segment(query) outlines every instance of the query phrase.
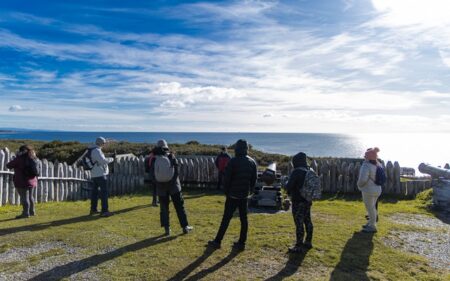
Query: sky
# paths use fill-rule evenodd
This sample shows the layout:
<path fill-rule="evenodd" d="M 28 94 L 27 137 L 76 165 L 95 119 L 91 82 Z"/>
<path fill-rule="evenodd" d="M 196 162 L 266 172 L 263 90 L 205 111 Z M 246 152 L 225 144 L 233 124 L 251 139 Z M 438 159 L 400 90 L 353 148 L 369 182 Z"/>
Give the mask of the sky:
<path fill-rule="evenodd" d="M 82 131 L 268 132 L 371 133 L 407 132 L 413 133 L 432 132 L 450 133 L 450 2 L 445 0 L 387 0 L 191 1 L 156 1 L 86 0 L 68 1 L 46 0 L 0 1 L 0 128 L 17 128 Z"/>

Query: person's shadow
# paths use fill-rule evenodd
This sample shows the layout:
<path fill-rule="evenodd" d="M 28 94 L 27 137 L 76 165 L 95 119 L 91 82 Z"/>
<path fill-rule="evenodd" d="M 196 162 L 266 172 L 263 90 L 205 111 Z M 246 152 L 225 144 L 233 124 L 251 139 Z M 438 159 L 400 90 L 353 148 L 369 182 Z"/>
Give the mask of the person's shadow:
<path fill-rule="evenodd" d="M 50 227 L 54 227 L 59 226 L 75 223 L 91 221 L 99 219 L 101 217 L 97 216 L 84 215 L 84 216 L 75 217 L 59 220 L 34 224 L 30 225 L 26 225 L 15 227 L 10 228 L 0 229 L 0 236 L 6 235 L 19 232 L 28 231 L 39 231 Z M 142 205 L 119 210 L 114 212 L 116 215 L 144 208 L 149 207 L 149 205 Z M 14 220 L 12 219 L 7 219 L 5 221 Z"/>
<path fill-rule="evenodd" d="M 34 277 L 28 280 L 39 281 L 59 280 L 70 277 L 72 275 L 103 263 L 121 256 L 127 253 L 136 251 L 156 245 L 162 243 L 170 241 L 177 238 L 177 236 L 165 237 L 164 235 L 160 235 L 155 237 L 149 238 L 117 249 L 107 253 L 91 256 L 81 260 L 73 261 L 63 265 L 55 267 Z"/>
<path fill-rule="evenodd" d="M 215 249 L 207 247 L 202 255 L 182 270 L 180 271 L 174 276 L 167 281 L 177 281 L 184 280 L 188 281 L 199 280 L 216 271 L 227 264 L 241 252 L 233 250 L 225 257 L 219 262 L 212 266 L 201 271 L 186 279 L 185 278 L 192 272 L 202 264 L 208 257 L 212 255 Z"/>
<path fill-rule="evenodd" d="M 369 260 L 374 247 L 373 240 L 374 233 L 355 232 L 351 238 L 347 242 L 341 254 L 340 260 L 331 274 L 330 281 L 345 280 L 350 280 L 369 281 L 370 279 L 367 275 L 367 270 L 369 266 Z"/>
<path fill-rule="evenodd" d="M 289 254 L 289 257 L 287 262 L 283 269 L 280 271 L 275 275 L 265 280 L 266 281 L 275 281 L 282 280 L 296 273 L 298 269 L 301 265 L 306 255 L 309 250 L 307 249 L 306 249 L 300 253 L 293 254 Z"/>

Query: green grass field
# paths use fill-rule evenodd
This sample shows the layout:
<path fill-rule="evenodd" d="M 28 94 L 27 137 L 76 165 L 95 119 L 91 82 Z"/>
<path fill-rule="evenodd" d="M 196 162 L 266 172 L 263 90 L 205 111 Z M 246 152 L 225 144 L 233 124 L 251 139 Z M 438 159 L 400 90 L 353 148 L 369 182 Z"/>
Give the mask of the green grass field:
<path fill-rule="evenodd" d="M 89 201 L 39 204 L 37 208 L 37 216 L 23 220 L 12 220 L 21 207 L 9 206 L 0 208 L 0 279 L 11 280 L 29 279 L 36 280 L 156 280 L 378 280 L 450 280 L 449 271 L 432 268 L 426 258 L 386 246 L 383 240 L 390 230 L 403 230 L 426 231 L 414 226 L 397 224 L 389 219 L 390 215 L 400 213 L 418 213 L 430 215 L 419 200 L 401 201 L 391 199 L 380 203 L 380 215 L 379 232 L 374 235 L 359 233 L 360 227 L 365 223 L 363 203 L 356 197 L 330 198 L 316 202 L 313 206 L 313 219 L 315 230 L 313 243 L 315 247 L 307 253 L 298 255 L 287 255 L 287 248 L 294 240 L 294 228 L 291 213 L 265 214 L 249 214 L 249 238 L 246 251 L 239 253 L 231 251 L 231 244 L 238 237 L 239 223 L 237 216 L 231 223 L 220 250 L 212 251 L 204 247 L 207 241 L 213 238 L 218 228 L 223 210 L 224 198 L 221 194 L 193 191 L 184 193 L 190 224 L 196 228 L 192 233 L 183 236 L 173 209 L 171 213 L 172 237 L 162 237 L 163 230 L 159 227 L 159 208 L 151 207 L 149 195 L 140 194 L 110 199 L 111 210 L 117 214 L 111 218 L 88 217 Z M 22 258 L 14 258 L 15 251 L 22 254 Z"/>

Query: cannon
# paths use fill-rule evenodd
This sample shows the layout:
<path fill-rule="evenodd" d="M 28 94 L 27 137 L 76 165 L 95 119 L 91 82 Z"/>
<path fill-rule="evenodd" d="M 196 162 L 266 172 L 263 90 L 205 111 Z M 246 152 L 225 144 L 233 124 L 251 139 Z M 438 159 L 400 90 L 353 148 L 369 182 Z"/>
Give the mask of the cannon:
<path fill-rule="evenodd" d="M 441 178 L 450 179 L 450 169 L 448 169 L 437 167 L 432 166 L 428 164 L 422 163 L 421 163 L 418 168 L 421 173 L 428 174 L 433 178 Z"/>
<path fill-rule="evenodd" d="M 263 171 L 258 171 L 258 177 L 254 193 L 249 199 L 249 205 L 252 207 L 268 207 L 272 208 L 279 209 L 285 208 L 283 198 L 283 196 L 281 191 L 282 187 L 282 177 L 281 172 L 276 170 L 276 163 L 272 163 Z"/>
<path fill-rule="evenodd" d="M 433 206 L 437 209 L 441 209 L 449 213 L 450 213 L 450 169 L 436 167 L 423 163 L 419 164 L 419 171 L 422 173 L 428 174 L 432 177 L 433 199 Z"/>

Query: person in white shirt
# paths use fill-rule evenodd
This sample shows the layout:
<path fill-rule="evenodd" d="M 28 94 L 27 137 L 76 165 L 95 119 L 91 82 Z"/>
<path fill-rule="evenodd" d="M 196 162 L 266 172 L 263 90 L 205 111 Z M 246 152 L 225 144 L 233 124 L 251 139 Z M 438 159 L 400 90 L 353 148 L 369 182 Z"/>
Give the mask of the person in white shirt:
<path fill-rule="evenodd" d="M 99 187 L 100 191 L 101 209 L 100 216 L 104 217 L 108 217 L 114 214 L 109 211 L 108 198 L 107 179 L 109 172 L 108 164 L 114 161 L 114 159 L 109 157 L 105 157 L 102 151 L 102 147 L 106 144 L 106 139 L 102 137 L 98 137 L 95 142 L 95 144 L 89 147 L 89 151 L 91 160 L 94 165 L 91 171 L 91 177 L 94 184 L 93 185 L 91 196 L 91 208 L 90 213 L 91 215 L 99 213 L 97 209 L 98 202 L 99 196 Z"/>

